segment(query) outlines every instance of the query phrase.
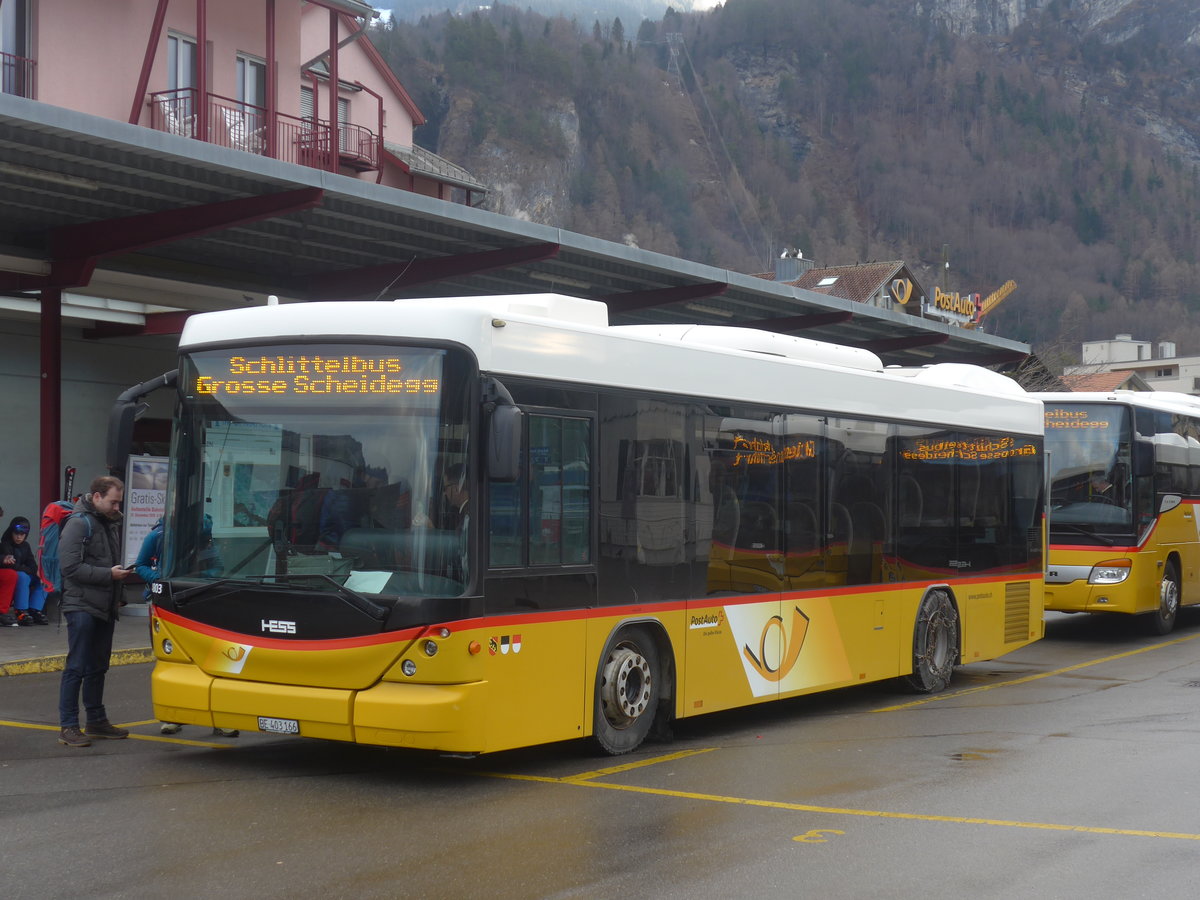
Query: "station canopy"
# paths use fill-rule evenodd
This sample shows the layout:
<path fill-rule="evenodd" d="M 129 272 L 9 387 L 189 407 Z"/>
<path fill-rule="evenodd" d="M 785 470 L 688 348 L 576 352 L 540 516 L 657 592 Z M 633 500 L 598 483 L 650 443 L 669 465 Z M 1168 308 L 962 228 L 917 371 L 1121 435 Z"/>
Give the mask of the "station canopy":
<path fill-rule="evenodd" d="M 722 269 L 199 141 L 0 94 L 0 315 L 28 312 L 44 289 L 59 289 L 75 295 L 143 305 L 134 313 L 97 307 L 88 336 L 176 334 L 190 312 L 263 304 L 269 294 L 284 302 L 556 292 L 608 302 L 612 324 L 680 322 L 749 326 L 869 349 L 891 365 L 967 362 L 985 365 L 1016 363 L 1029 354 L 1026 344 Z"/>

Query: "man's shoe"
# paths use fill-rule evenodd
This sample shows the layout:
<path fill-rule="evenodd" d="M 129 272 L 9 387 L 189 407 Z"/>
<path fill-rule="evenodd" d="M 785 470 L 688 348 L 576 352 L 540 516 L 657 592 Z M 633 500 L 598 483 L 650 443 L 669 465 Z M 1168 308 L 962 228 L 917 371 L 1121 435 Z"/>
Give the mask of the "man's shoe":
<path fill-rule="evenodd" d="M 125 729 L 117 727 L 106 721 L 99 723 L 89 723 L 86 727 L 86 735 L 91 737 L 107 739 L 123 739 L 129 737 L 129 731 Z"/>
<path fill-rule="evenodd" d="M 50 623 L 48 618 L 42 610 L 35 610 L 30 613 L 35 624 L 40 625 L 49 625 Z"/>
<path fill-rule="evenodd" d="M 230 737 L 238 737 L 240 732 L 236 729 L 213 728 L 213 733 L 215 736 Z"/>
<path fill-rule="evenodd" d="M 19 626 L 33 626 L 35 622 L 31 614 L 27 611 L 21 611 L 17 613 L 17 621 Z"/>
<path fill-rule="evenodd" d="M 175 734 L 181 731 L 182 725 L 178 723 L 163 723 L 160 730 L 161 734 L 166 735 Z"/>
<path fill-rule="evenodd" d="M 77 726 L 71 726 L 62 728 L 58 740 L 59 743 L 70 747 L 89 747 L 92 743 L 88 736 L 81 731 Z"/>
<path fill-rule="evenodd" d="M 7 613 L 0 614 L 0 627 L 19 627 L 19 624 L 15 617 Z"/>

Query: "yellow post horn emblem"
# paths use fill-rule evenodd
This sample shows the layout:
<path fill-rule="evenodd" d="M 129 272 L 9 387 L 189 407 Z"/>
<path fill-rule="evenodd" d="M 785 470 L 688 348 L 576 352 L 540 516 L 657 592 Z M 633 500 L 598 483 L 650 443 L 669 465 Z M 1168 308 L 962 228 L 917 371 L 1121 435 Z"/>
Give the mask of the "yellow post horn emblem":
<path fill-rule="evenodd" d="M 913 289 L 913 285 L 911 279 L 897 278 L 890 283 L 890 292 L 894 300 L 901 305 L 906 304 L 911 298 Z"/>
<path fill-rule="evenodd" d="M 755 655 L 748 645 L 743 645 L 743 652 L 750 665 L 768 682 L 781 682 L 795 666 L 804 643 L 810 619 L 797 607 L 793 610 L 791 634 L 789 638 L 781 615 L 772 616 L 765 624 L 760 639 L 759 655 Z M 772 667 L 767 660 L 766 648 L 769 634 L 774 628 L 778 628 L 783 639 L 784 651 L 777 667 Z"/>

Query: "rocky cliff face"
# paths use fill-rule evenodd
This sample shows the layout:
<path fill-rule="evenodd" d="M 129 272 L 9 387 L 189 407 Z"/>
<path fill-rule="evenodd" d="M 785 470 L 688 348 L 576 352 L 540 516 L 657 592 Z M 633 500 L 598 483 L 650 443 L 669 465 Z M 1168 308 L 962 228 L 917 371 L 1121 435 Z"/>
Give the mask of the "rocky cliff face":
<path fill-rule="evenodd" d="M 490 189 L 484 207 L 503 215 L 564 228 L 571 218 L 570 184 L 573 173 L 580 164 L 580 121 L 574 105 L 570 100 L 557 102 L 544 110 L 545 117 L 559 133 L 565 153 L 531 153 L 533 148 L 494 137 L 479 142 L 469 133 L 475 117 L 472 111 L 473 99 L 465 95 L 452 103 L 443 128 L 439 150 L 441 154 L 456 161 L 485 182 Z"/>
<path fill-rule="evenodd" d="M 1069 0 L 1055 8 L 1052 14 L 1069 23 L 1081 35 L 1094 34 L 1105 44 L 1120 43 L 1151 31 L 1167 43 L 1200 45 L 1200 18 L 1195 0 L 1157 0 L 1153 4 L 1140 0 Z M 959 35 L 1005 36 L 1049 9 L 1049 0 L 916 0 L 913 8 L 919 17 L 927 18 L 932 25 Z"/>
<path fill-rule="evenodd" d="M 919 17 L 927 17 L 932 25 L 958 35 L 976 34 L 985 35 L 1008 35 L 1024 20 L 1027 7 L 1036 4 L 1037 0 L 916 0 L 915 11 Z M 1128 0 L 1111 0 L 1111 2 L 1128 2 Z"/>

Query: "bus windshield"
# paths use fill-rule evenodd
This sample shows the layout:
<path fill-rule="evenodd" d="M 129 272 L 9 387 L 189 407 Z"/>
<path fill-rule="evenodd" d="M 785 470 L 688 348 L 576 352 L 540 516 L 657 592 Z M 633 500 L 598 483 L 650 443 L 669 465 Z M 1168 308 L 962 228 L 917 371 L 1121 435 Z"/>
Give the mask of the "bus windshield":
<path fill-rule="evenodd" d="M 460 350 L 344 344 L 307 344 L 214 350 L 193 353 L 183 358 L 163 566 L 163 579 L 285 581 L 290 588 L 329 589 L 329 579 L 355 594 L 404 597 L 460 596 L 471 575 L 465 531 L 469 520 L 467 413 L 473 363 Z"/>
<path fill-rule="evenodd" d="M 1047 403 L 1045 407 L 1045 436 L 1050 468 L 1050 529 L 1095 533 L 1128 533 L 1134 526 L 1134 494 L 1131 464 L 1131 429 L 1128 409 L 1124 405 Z"/>

